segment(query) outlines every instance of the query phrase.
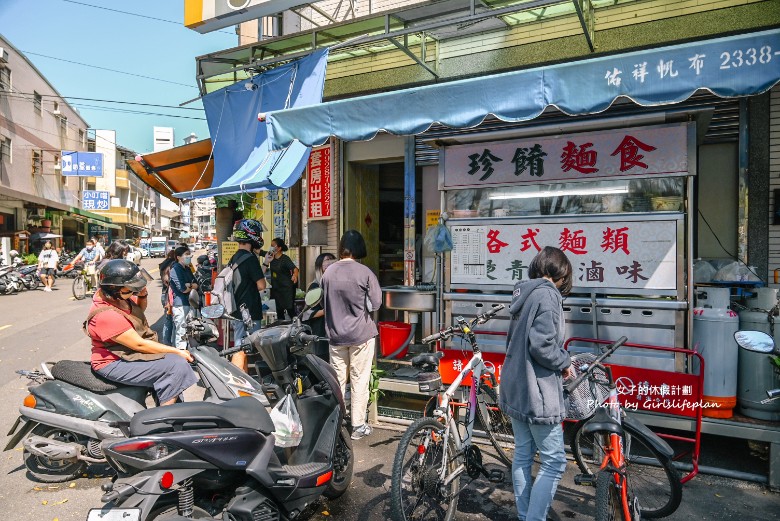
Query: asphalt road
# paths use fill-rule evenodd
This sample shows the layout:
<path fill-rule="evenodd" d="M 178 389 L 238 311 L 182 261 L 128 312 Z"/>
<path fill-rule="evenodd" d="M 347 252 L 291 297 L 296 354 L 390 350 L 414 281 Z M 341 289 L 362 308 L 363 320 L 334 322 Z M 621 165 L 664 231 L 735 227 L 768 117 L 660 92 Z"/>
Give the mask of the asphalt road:
<path fill-rule="evenodd" d="M 87 360 L 89 355 L 89 342 L 80 329 L 88 310 L 90 300 L 76 301 L 71 298 L 70 279 L 60 279 L 53 293 L 38 291 L 0 297 L 0 429 L 6 433 L 18 415 L 18 408 L 26 394 L 27 381 L 13 374 L 16 369 L 32 369 L 42 361 L 66 359 Z M 108 480 L 105 467 L 91 467 L 85 476 L 69 484 L 51 485 L 36 483 L 28 479 L 22 460 L 21 448 L 0 454 L 0 512 L 17 521 L 84 520 L 89 508 L 100 506 L 100 485 Z M 385 425 L 376 429 L 371 436 L 355 442 L 355 469 L 351 487 L 343 497 L 334 501 L 321 500 L 311 518 L 317 521 L 341 520 L 358 521 L 377 521 L 389 519 L 391 512 L 389 501 L 392 460 L 401 431 L 399 427 Z M 771 493 L 762 486 L 722 478 L 700 475 L 684 486 L 683 504 L 670 519 L 674 521 L 694 519 L 759 521 L 780 519 L 780 494 Z M 508 521 L 516 518 L 509 473 L 502 484 L 493 484 L 481 479 L 470 483 L 461 492 L 457 519 L 473 521 Z M 571 462 L 558 490 L 549 518 L 553 520 L 584 520 L 593 518 L 593 489 L 576 486 L 573 482 L 577 467 Z M 159 300 L 159 281 L 150 284 L 149 321 L 154 322 L 162 315 Z M 155 277 L 158 260 L 146 259 L 142 263 Z M 489 456 L 490 448 L 484 448 L 485 459 L 489 466 L 499 465 Z M 7 437 L 0 440 L 5 445 Z"/>

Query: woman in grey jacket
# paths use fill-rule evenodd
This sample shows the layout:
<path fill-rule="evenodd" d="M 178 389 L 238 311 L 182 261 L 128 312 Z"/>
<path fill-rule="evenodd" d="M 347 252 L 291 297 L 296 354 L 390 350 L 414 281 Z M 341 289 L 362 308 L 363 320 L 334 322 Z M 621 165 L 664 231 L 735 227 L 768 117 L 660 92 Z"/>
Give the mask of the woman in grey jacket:
<path fill-rule="evenodd" d="M 529 279 L 516 284 L 510 308 L 511 320 L 507 340 L 507 354 L 502 370 L 502 384 L 500 388 L 500 407 L 512 420 L 515 442 L 515 453 L 512 467 L 513 483 L 519 519 L 523 521 L 545 521 L 558 484 L 565 470 L 566 463 L 562 424 L 566 409 L 564 402 L 562 380 L 570 375 L 570 357 L 562 347 L 564 339 L 564 322 L 561 294 L 569 293 L 572 283 L 572 266 L 564 253 L 558 248 L 546 247 L 532 261 L 529 268 Z M 536 451 L 540 452 L 541 466 L 532 487 L 531 470 Z"/>

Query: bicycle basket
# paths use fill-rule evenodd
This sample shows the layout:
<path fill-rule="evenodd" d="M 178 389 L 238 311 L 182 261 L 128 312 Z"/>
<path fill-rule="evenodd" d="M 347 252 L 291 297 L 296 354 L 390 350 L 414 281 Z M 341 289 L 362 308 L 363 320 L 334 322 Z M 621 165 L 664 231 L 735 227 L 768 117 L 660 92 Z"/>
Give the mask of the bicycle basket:
<path fill-rule="evenodd" d="M 605 402 L 609 394 L 609 382 L 605 371 L 600 368 L 595 368 L 588 379 L 584 381 L 568 395 L 569 402 L 566 417 L 572 420 L 584 420 L 591 417 L 595 412 L 596 406 Z M 582 353 L 571 356 L 571 364 L 575 372 L 575 376 L 584 371 L 583 366 L 589 366 L 595 361 L 596 356 L 590 353 Z"/>

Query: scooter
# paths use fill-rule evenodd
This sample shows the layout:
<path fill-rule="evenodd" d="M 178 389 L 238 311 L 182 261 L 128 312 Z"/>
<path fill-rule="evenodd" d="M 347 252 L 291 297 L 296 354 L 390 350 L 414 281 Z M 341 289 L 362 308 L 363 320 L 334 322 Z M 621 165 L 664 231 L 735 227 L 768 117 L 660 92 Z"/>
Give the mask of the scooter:
<path fill-rule="evenodd" d="M 38 267 L 35 265 L 23 265 L 15 263 L 16 268 L 15 273 L 18 275 L 26 289 L 34 290 L 38 288 L 42 282 L 38 274 Z"/>
<path fill-rule="evenodd" d="M 68 481 L 79 476 L 88 463 L 99 464 L 107 462 L 100 445 L 101 441 L 127 437 L 120 427 L 145 408 L 149 389 L 136 386 L 124 386 L 103 378 L 91 370 L 89 362 L 64 360 L 56 363 L 42 363 L 40 370 L 16 372 L 34 382 L 19 411 L 20 415 L 8 435 L 13 435 L 4 450 L 11 450 L 22 442 L 24 463 L 32 476 L 39 481 L 50 483 Z M 190 303 L 193 310 L 188 318 L 186 333 L 189 339 L 194 368 L 200 377 L 201 385 L 206 387 L 204 401 L 218 403 L 242 396 L 252 396 L 267 404 L 262 387 L 258 382 L 225 359 L 213 348 L 204 344 L 216 340 L 217 330 L 211 319 L 222 315 L 221 306 L 200 315 L 198 293 L 194 289 L 190 294 Z"/>
<path fill-rule="evenodd" d="M 4 267 L 0 267 L 0 291 L 6 295 L 15 293 L 21 291 L 25 288 L 24 284 L 19 276 L 15 272 L 13 266 L 6 266 Z"/>
<path fill-rule="evenodd" d="M 250 335 L 238 349 L 258 351 L 271 369 L 274 382 L 263 386 L 272 403 L 284 396 L 291 398 L 299 414 L 304 436 L 296 447 L 284 448 L 275 446 L 284 435 L 258 400 L 246 397 L 217 405 L 209 403 L 176 404 L 138 413 L 128 425 L 129 439 L 117 442 L 106 441 L 102 445 L 108 460 L 118 472 L 118 480 L 104 486 L 103 508 L 90 510 L 88 521 L 111 519 L 134 521 L 203 519 L 241 521 L 296 519 L 313 506 L 319 497 L 337 498 L 347 490 L 351 480 L 354 461 L 351 442 L 344 420 L 345 407 L 334 370 L 307 350 L 317 338 L 297 317 L 292 324 L 262 329 Z M 321 289 L 307 293 L 307 309 L 319 301 Z"/>
<path fill-rule="evenodd" d="M 774 382 L 777 383 L 780 373 L 780 350 L 775 344 L 773 337 L 765 333 L 758 331 L 738 331 L 734 336 L 737 343 L 742 348 L 752 352 L 766 354 L 768 359 L 768 363 L 772 365 L 774 372 Z M 780 399 L 780 388 L 766 389 L 767 397 L 759 402 L 762 406 L 768 404 L 776 400 Z"/>

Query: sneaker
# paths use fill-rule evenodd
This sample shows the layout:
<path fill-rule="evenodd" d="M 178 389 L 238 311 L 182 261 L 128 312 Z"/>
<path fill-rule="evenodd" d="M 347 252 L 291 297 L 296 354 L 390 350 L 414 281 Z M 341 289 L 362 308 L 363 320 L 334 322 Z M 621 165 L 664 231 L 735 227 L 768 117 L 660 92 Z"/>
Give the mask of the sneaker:
<path fill-rule="evenodd" d="M 52 291 L 51 288 L 47 287 L 45 287 L 44 286 L 43 291 L 50 292 Z"/>
<path fill-rule="evenodd" d="M 372 430 L 370 426 L 366 424 L 364 424 L 358 427 L 354 427 L 351 436 L 351 440 L 357 440 L 367 436 L 371 434 Z"/>

